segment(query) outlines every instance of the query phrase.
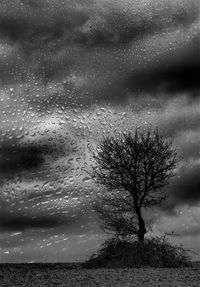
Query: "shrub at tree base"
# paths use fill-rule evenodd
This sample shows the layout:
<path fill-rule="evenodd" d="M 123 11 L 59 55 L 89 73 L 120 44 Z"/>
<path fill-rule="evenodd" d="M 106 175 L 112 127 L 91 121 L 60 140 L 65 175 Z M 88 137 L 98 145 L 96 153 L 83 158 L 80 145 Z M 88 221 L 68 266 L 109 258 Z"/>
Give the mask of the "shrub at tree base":
<path fill-rule="evenodd" d="M 147 239 L 142 243 L 137 241 L 131 242 L 123 241 L 113 238 L 106 241 L 96 255 L 93 255 L 86 263 L 85 261 L 84 267 L 89 268 L 117 268 L 150 267 L 164 267 L 168 268 L 175 267 L 186 267 L 191 265 L 190 258 L 184 248 L 177 246 L 173 246 L 166 241 L 165 237 L 160 238 Z"/>

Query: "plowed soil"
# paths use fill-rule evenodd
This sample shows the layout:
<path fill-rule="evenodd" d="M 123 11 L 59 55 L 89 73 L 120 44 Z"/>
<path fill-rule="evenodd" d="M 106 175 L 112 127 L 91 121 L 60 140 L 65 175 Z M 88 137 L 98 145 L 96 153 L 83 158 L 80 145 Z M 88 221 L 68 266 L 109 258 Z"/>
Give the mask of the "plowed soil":
<path fill-rule="evenodd" d="M 0 264 L 0 287 L 31 287 L 29 286 L 38 287 L 51 287 L 55 286 L 64 287 L 82 286 L 84 287 L 95 286 L 132 287 L 148 287 L 178 287 L 200 287 L 200 267 L 198 264 L 187 268 L 161 268 L 157 269 L 153 268 L 147 268 L 115 269 L 81 269 L 78 265 L 62 264 Z"/>

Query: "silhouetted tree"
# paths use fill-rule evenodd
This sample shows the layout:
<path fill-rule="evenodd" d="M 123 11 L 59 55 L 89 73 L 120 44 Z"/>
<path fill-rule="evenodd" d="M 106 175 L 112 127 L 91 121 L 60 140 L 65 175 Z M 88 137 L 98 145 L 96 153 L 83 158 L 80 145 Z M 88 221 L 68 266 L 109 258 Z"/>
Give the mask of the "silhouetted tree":
<path fill-rule="evenodd" d="M 131 132 L 104 138 L 102 142 L 97 147 L 91 150 L 94 161 L 94 165 L 92 165 L 92 174 L 98 184 L 102 185 L 106 188 L 100 194 L 100 196 L 95 204 L 95 208 L 99 216 L 100 223 L 104 230 L 114 232 L 116 235 L 124 237 L 129 236 L 136 236 L 140 242 L 144 242 L 144 237 L 147 230 L 147 222 L 144 218 L 143 214 L 143 210 L 160 204 L 167 198 L 167 192 L 163 188 L 167 186 L 170 180 L 175 174 L 175 169 L 179 160 L 176 152 L 173 148 L 173 144 L 171 140 L 166 140 L 159 134 L 158 130 L 153 131 L 149 130 L 142 132 L 137 129 L 133 135 Z"/>

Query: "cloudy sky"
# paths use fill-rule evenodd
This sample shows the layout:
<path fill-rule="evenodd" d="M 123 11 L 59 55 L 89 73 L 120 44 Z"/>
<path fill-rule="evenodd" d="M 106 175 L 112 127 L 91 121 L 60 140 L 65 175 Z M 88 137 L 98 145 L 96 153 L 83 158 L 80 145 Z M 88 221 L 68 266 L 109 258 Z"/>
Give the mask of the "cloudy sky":
<path fill-rule="evenodd" d="M 192 258 L 200 260 L 200 83 L 200 0 L 23 0 L 0 0 L 0 194 L 0 226 L 1 262 L 60 262 L 82 260 L 87 258 L 105 238 L 96 221 L 92 206 L 98 188 L 88 174 L 91 161 L 87 146 L 98 144 L 104 134 L 112 134 L 116 131 L 134 130 L 138 127 L 157 126 L 166 139 L 172 139 L 183 159 L 178 167 L 177 174 L 169 186 L 169 200 L 161 210 L 155 210 L 153 229 L 154 234 L 174 233 L 170 240 L 193 250 Z"/>

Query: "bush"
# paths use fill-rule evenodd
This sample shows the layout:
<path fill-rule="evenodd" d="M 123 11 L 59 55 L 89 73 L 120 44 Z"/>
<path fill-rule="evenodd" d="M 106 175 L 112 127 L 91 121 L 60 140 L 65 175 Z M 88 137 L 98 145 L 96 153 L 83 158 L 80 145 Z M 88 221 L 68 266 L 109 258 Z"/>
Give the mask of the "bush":
<path fill-rule="evenodd" d="M 113 238 L 106 240 L 102 247 L 96 255 L 92 255 L 89 260 L 84 263 L 84 267 L 89 268 L 116 268 L 147 267 L 183 267 L 191 265 L 190 258 L 185 249 L 181 247 L 177 246 L 173 246 L 168 242 L 165 237 L 158 237 L 150 239 L 146 239 L 143 243 L 136 241 L 131 242 L 123 241 Z"/>

